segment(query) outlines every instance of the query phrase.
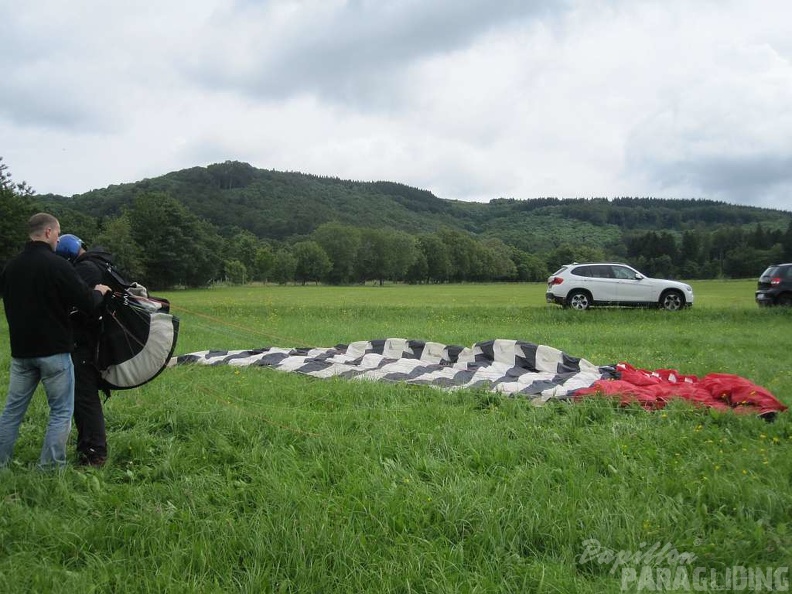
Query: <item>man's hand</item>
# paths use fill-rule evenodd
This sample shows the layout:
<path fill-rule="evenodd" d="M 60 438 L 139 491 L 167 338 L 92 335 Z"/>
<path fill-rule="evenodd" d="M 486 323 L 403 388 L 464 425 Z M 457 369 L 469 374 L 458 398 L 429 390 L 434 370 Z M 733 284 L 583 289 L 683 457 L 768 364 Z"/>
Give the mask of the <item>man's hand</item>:
<path fill-rule="evenodd" d="M 103 296 L 107 294 L 109 292 L 111 292 L 111 288 L 109 286 L 102 284 L 97 284 L 94 288 L 94 290 L 99 291 Z"/>

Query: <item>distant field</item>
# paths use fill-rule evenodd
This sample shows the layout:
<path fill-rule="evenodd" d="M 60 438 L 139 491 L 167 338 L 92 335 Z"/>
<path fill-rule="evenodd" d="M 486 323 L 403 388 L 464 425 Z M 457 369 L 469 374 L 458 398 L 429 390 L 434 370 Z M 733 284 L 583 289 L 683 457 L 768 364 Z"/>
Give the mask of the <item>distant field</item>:
<path fill-rule="evenodd" d="M 737 566 L 789 576 L 792 553 L 792 423 L 787 412 L 771 424 L 754 417 L 696 409 L 679 402 L 653 414 L 602 400 L 541 406 L 478 391 L 445 392 L 426 387 L 315 379 L 263 369 L 184 367 L 169 369 L 147 386 L 114 395 L 106 405 L 111 454 L 106 468 L 49 475 L 34 471 L 48 410 L 39 392 L 22 428 L 13 467 L 0 472 L 0 592 L 565 592 L 600 593 L 638 590 L 631 573 L 704 569 L 708 577 L 721 581 Z M 602 365 L 624 360 L 643 368 L 676 368 L 685 373 L 731 372 L 749 378 L 792 406 L 791 336 L 792 310 L 760 309 L 753 302 L 754 281 L 695 281 L 696 305 L 685 312 L 609 309 L 575 312 L 544 304 L 544 284 L 355 287 L 287 286 L 240 287 L 166 293 L 182 323 L 177 354 L 208 349 L 242 349 L 266 346 L 326 346 L 374 338 L 403 337 L 466 345 L 493 338 L 512 338 L 547 344 Z M 0 390 L 7 386 L 9 358 L 5 320 L 0 323 Z M 655 545 L 694 557 L 691 563 L 639 555 Z M 608 560 L 608 552 L 632 556 L 622 569 Z M 595 542 L 601 556 L 589 555 Z"/>
<path fill-rule="evenodd" d="M 696 302 L 693 308 L 680 312 L 612 308 L 575 312 L 544 304 L 545 284 L 396 285 L 355 287 L 275 286 L 186 291 L 167 294 L 183 322 L 178 353 L 209 349 L 242 349 L 266 346 L 332 346 L 357 340 L 391 337 L 412 338 L 468 346 L 475 342 L 495 338 L 519 339 L 555 347 L 598 364 L 626 361 L 640 367 L 676 368 L 685 373 L 727 372 L 744 375 L 792 402 L 792 378 L 780 346 L 792 344 L 789 332 L 792 312 L 774 309 L 759 309 L 753 301 L 755 281 L 693 281 Z"/>

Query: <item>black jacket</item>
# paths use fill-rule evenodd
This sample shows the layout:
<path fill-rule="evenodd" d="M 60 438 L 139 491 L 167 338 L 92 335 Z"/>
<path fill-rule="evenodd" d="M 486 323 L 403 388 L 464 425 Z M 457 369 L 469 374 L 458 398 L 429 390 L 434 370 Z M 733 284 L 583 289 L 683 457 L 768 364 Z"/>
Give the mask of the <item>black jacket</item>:
<path fill-rule="evenodd" d="M 111 285 L 111 280 L 106 278 L 105 269 L 108 264 L 112 264 L 113 260 L 112 255 L 108 252 L 100 248 L 91 248 L 75 259 L 74 266 L 81 278 L 90 286 L 94 286 L 101 283 Z"/>
<path fill-rule="evenodd" d="M 22 252 L 10 260 L 0 274 L 0 289 L 8 322 L 12 357 L 19 358 L 41 357 L 70 352 L 74 349 L 69 314 L 73 307 L 86 311 L 93 311 L 102 301 L 102 295 L 85 284 L 68 261 L 55 254 L 47 243 L 38 241 L 29 241 Z"/>

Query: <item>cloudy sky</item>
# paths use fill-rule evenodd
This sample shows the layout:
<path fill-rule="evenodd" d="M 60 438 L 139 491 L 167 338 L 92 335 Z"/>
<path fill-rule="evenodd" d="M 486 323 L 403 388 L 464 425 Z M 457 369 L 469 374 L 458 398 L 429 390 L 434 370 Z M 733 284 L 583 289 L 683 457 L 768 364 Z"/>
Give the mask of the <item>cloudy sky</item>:
<path fill-rule="evenodd" d="M 16 181 L 27 181 L 37 192 L 67 195 L 227 160 L 245 161 L 256 167 L 364 180 L 391 180 L 431 191 L 441 198 L 484 201 L 494 198 L 653 196 L 675 198 L 702 198 L 792 210 L 792 1 L 780 0 L 162 0 L 0 0 L 0 154 Z"/>

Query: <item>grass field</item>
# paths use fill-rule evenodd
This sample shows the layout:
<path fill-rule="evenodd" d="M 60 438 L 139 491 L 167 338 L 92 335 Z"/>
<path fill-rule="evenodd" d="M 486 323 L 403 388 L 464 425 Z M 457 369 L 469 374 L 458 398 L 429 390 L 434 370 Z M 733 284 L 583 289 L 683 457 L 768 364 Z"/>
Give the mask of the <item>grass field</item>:
<path fill-rule="evenodd" d="M 752 416 L 695 409 L 680 402 L 652 413 L 602 400 L 542 406 L 478 391 L 443 392 L 426 387 L 314 379 L 265 369 L 185 367 L 169 369 L 147 386 L 114 395 L 106 406 L 111 459 L 103 469 L 44 474 L 35 470 L 47 412 L 42 393 L 37 394 L 22 428 L 13 466 L 0 472 L 0 592 L 609 592 L 670 589 L 675 578 L 681 592 L 734 582 L 736 567 L 751 570 L 743 591 L 757 591 L 759 569 L 775 588 L 789 584 L 792 548 L 792 425 L 786 412 L 770 424 Z M 611 309 L 574 312 L 545 305 L 543 284 L 355 287 L 243 287 L 166 293 L 182 323 L 177 353 L 270 346 L 326 346 L 373 338 L 402 337 L 465 345 L 493 338 L 512 338 L 547 344 L 601 365 L 625 361 L 644 368 L 675 368 L 686 374 L 735 373 L 766 387 L 788 405 L 792 404 L 791 346 L 792 310 L 760 309 L 753 302 L 754 281 L 695 281 L 696 306 L 683 312 Z M 0 321 L 0 389 L 7 387 L 9 362 L 7 327 Z"/>

